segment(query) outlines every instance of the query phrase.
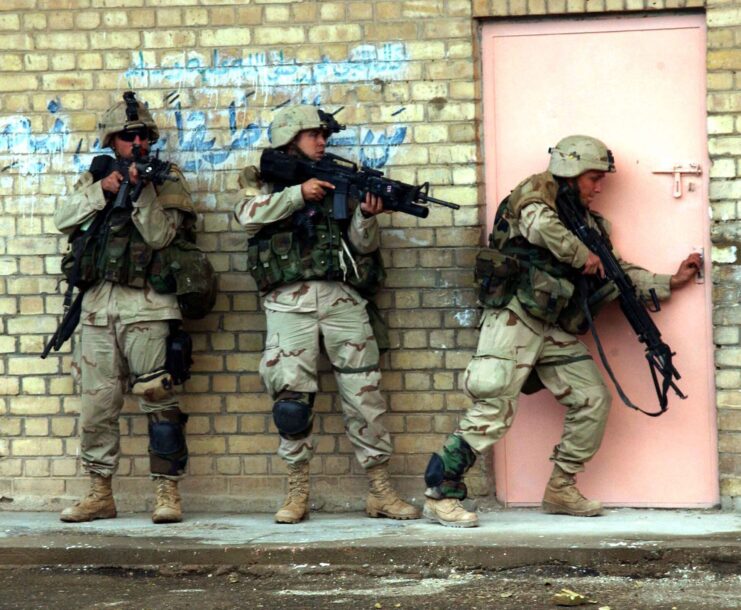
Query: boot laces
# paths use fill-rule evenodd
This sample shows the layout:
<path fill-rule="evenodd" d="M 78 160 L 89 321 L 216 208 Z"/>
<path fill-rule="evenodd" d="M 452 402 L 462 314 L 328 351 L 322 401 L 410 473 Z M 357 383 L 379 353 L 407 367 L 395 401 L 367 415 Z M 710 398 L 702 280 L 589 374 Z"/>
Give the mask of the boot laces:
<path fill-rule="evenodd" d="M 176 488 L 171 481 L 164 479 L 158 483 L 156 492 L 157 506 L 174 506 L 177 501 L 177 493 Z"/>

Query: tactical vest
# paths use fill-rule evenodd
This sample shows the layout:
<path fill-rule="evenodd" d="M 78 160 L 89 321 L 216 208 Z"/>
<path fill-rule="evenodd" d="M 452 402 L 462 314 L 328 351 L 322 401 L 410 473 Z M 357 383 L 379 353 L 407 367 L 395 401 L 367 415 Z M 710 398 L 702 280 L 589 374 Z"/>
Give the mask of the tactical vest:
<path fill-rule="evenodd" d="M 344 256 L 342 240 L 349 244 L 347 235 L 350 221 L 337 221 L 331 217 L 332 199 L 331 193 L 317 204 L 309 204 L 285 219 L 266 225 L 248 241 L 248 268 L 262 294 L 266 294 L 279 286 L 302 280 L 318 280 L 343 281 L 354 287 L 364 296 L 369 296 L 376 292 L 385 277 L 380 255 L 377 251 L 363 255 L 353 253 L 354 265 Z"/>
<path fill-rule="evenodd" d="M 176 294 L 182 314 L 188 318 L 198 319 L 203 317 L 214 307 L 216 295 L 216 274 L 206 255 L 196 246 L 194 228 L 196 217 L 185 180 L 177 167 L 172 168 L 179 180 L 156 186 L 158 199 L 165 208 L 178 210 L 185 215 L 176 235 L 168 246 L 160 250 L 154 250 L 146 243 L 131 219 L 131 208 L 104 210 L 98 214 L 105 214 L 104 222 L 94 235 L 80 228 L 70 236 L 70 249 L 62 259 L 62 270 L 69 283 L 84 291 L 101 280 L 143 289 L 148 281 L 157 293 Z M 105 154 L 94 158 L 89 171 L 95 183 L 115 169 L 128 172 L 127 167 L 117 167 L 118 161 Z"/>
<path fill-rule="evenodd" d="M 516 222 L 523 207 L 533 201 L 541 201 L 556 211 L 557 184 L 548 172 L 531 177 L 522 183 L 500 203 L 495 217 L 493 229 L 489 237 L 488 247 L 479 251 L 476 258 L 474 276 L 479 289 L 479 301 L 483 306 L 498 308 L 505 307 L 515 295 L 525 311 L 534 317 L 550 324 L 557 324 L 570 333 L 584 333 L 588 328 L 581 304 L 585 297 L 593 314 L 615 295 L 611 284 L 596 283 L 590 278 L 581 282 L 579 271 L 559 261 L 548 249 L 532 244 L 519 234 L 510 238 L 512 222 Z M 592 215 L 601 232 L 606 235 L 606 229 L 600 216 Z"/>
<path fill-rule="evenodd" d="M 149 269 L 153 255 L 153 249 L 147 245 L 131 219 L 131 209 L 123 209 L 111 212 L 107 225 L 102 231 L 102 239 L 98 238 L 85 239 L 83 235 L 73 236 L 71 248 L 62 260 L 62 270 L 68 280 L 72 279 L 75 257 L 81 255 L 76 286 L 84 289 L 100 281 L 107 281 L 142 289 L 146 284 Z M 78 252 L 80 247 L 84 247 L 84 252 Z"/>

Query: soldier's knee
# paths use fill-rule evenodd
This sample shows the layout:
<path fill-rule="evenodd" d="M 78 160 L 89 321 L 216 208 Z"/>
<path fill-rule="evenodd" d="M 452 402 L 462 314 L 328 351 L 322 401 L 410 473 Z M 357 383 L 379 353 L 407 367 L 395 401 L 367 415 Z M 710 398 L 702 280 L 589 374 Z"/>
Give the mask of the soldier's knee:
<path fill-rule="evenodd" d="M 188 451 L 184 431 L 188 416 L 182 413 L 178 407 L 147 414 L 148 418 L 150 468 L 150 473 L 172 476 L 178 476 L 183 474 L 188 460 Z"/>
<path fill-rule="evenodd" d="M 449 498 L 465 499 L 467 495 L 467 489 L 465 484 L 462 480 L 465 473 L 475 463 L 476 455 L 472 448 L 462 437 L 455 435 L 450 435 L 446 441 L 440 453 L 436 453 L 432 455 L 426 469 L 424 477 L 427 488 L 425 495 L 436 499 Z"/>
<path fill-rule="evenodd" d="M 132 394 L 143 398 L 149 402 L 160 402 L 168 399 L 174 397 L 174 382 L 172 376 L 166 369 L 162 368 L 139 376 L 134 380 L 132 387 Z"/>
<path fill-rule="evenodd" d="M 311 393 L 304 393 L 284 391 L 278 397 L 273 406 L 273 421 L 282 437 L 292 440 L 298 440 L 306 437 L 310 434 L 313 424 L 313 413 L 312 409 L 315 395 Z"/>

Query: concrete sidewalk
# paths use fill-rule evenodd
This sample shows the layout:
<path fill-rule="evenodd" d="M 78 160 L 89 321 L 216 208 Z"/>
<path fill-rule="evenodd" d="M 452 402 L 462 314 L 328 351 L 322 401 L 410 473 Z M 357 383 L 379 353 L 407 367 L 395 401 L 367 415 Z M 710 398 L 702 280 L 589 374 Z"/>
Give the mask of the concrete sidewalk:
<path fill-rule="evenodd" d="M 741 562 L 741 516 L 737 512 L 613 509 L 597 519 L 547 515 L 528 508 L 480 513 L 481 527 L 468 529 L 447 528 L 427 521 L 398 521 L 368 518 L 362 514 L 312 514 L 309 520 L 296 525 L 276 525 L 269 514 L 187 514 L 183 524 L 154 525 L 147 514 L 122 514 L 118 518 L 81 524 L 63 524 L 56 513 L 0 512 L 0 566 L 99 566 L 228 565 L 263 567 L 316 566 L 330 568 L 373 566 L 453 565 L 462 568 L 496 569 L 561 562 L 581 566 L 601 564 L 638 566 L 650 561 L 666 564 L 702 565 L 712 563 L 732 564 Z"/>

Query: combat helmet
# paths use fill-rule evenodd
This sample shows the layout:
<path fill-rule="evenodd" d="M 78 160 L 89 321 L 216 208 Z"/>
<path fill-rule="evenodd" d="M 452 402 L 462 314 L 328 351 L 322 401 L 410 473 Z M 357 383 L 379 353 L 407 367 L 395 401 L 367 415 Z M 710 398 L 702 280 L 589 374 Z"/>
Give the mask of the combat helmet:
<path fill-rule="evenodd" d="M 582 135 L 573 135 L 561 139 L 555 147 L 548 148 L 551 156 L 548 169 L 553 175 L 566 178 L 576 177 L 587 171 L 592 170 L 602 171 L 611 173 L 616 171 L 612 153 L 603 142 L 593 137 Z"/>
<path fill-rule="evenodd" d="M 155 142 L 159 137 L 158 128 L 147 107 L 137 100 L 133 91 L 128 91 L 123 94 L 123 100 L 116 103 L 105 112 L 99 124 L 100 134 L 100 142 L 102 147 L 111 147 L 112 137 L 119 132 L 129 129 L 144 128 L 148 129 L 150 142 Z"/>
<path fill-rule="evenodd" d="M 327 136 L 345 129 L 345 125 L 340 125 L 333 116 L 340 110 L 332 114 L 326 112 L 314 106 L 308 105 L 297 105 L 283 108 L 278 111 L 271 124 L 270 133 L 270 140 L 273 148 L 279 148 L 290 143 L 300 131 L 312 129 L 321 129 L 325 131 Z"/>

